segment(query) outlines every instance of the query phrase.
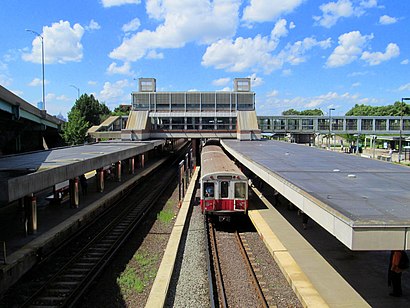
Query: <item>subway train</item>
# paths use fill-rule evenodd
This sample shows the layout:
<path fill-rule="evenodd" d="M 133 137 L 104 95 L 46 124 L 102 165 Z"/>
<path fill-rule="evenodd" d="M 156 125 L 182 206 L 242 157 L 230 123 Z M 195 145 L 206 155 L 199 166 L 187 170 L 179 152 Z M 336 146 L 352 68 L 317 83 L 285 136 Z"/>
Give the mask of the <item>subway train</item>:
<path fill-rule="evenodd" d="M 248 179 L 238 167 L 224 152 L 220 145 L 206 145 L 202 148 L 201 157 L 200 195 L 200 203 L 201 209 L 204 214 L 224 215 L 228 216 L 235 213 L 247 214 L 248 206 Z"/>

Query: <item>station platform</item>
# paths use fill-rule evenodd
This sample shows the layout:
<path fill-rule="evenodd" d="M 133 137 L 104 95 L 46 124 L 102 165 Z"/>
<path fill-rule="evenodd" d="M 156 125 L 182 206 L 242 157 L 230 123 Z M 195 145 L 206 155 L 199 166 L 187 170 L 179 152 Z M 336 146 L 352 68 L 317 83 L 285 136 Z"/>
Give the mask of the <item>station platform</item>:
<path fill-rule="evenodd" d="M 270 140 L 247 141 L 227 140 L 221 140 L 222 146 L 244 166 L 300 209 L 352 251 L 362 251 L 410 250 L 410 193 L 408 186 L 410 179 L 410 168 L 389 162 L 375 160 L 347 154 L 341 152 L 322 150 L 304 145 Z"/>
<path fill-rule="evenodd" d="M 114 179 L 107 179 L 105 182 L 104 192 L 98 192 L 95 176 L 88 179 L 88 189 L 86 195 L 80 194 L 80 204 L 78 208 L 72 208 L 69 201 L 58 204 L 50 203 L 46 199 L 50 192 L 44 191 L 43 198 L 39 198 L 37 207 L 38 211 L 37 217 L 38 221 L 38 226 L 36 234 L 26 236 L 22 221 L 22 209 L 17 204 L 12 204 L 4 208 L 0 208 L 0 228 L 1 240 L 6 242 L 6 249 L 7 255 L 5 264 L 0 264 L 0 295 L 4 292 L 37 262 L 38 254 L 40 253 L 46 254 L 50 250 L 70 236 L 70 234 L 92 219 L 108 205 L 114 201 L 119 192 L 132 185 L 140 179 L 154 170 L 163 163 L 164 159 L 153 159 L 145 163 L 145 167 L 136 169 L 134 174 L 123 173 L 120 182 Z"/>
<path fill-rule="evenodd" d="M 302 303 L 306 307 L 410 307 L 410 273 L 403 273 L 402 281 L 403 289 L 403 296 L 399 298 L 388 296 L 391 291 L 387 284 L 387 273 L 390 251 L 350 251 L 318 224 L 309 219 L 307 230 L 303 229 L 302 219 L 298 214 L 296 209 L 291 210 L 279 201 L 272 205 L 274 199 L 273 190 L 266 188 L 259 190 L 253 186 L 253 192 L 263 202 L 264 206 L 256 208 L 250 207 L 248 214 L 258 232 L 271 254 Z"/>

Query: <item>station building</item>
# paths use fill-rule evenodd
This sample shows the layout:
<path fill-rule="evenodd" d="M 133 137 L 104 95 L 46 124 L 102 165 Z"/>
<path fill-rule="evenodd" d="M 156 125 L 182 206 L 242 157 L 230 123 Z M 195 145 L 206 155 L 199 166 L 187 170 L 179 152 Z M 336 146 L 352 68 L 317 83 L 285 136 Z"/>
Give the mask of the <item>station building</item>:
<path fill-rule="evenodd" d="M 132 93 L 132 109 L 123 128 L 123 120 L 119 117 L 112 117 L 100 125 L 92 127 L 89 131 L 89 135 L 97 140 L 103 138 L 109 139 L 138 140 L 165 138 L 236 138 L 242 140 L 260 139 L 260 135 L 255 108 L 255 93 L 251 91 L 251 78 L 235 78 L 233 91 L 224 91 L 204 92 L 198 91 L 176 92 L 157 92 L 156 78 L 139 78 L 138 83 L 138 91 Z"/>

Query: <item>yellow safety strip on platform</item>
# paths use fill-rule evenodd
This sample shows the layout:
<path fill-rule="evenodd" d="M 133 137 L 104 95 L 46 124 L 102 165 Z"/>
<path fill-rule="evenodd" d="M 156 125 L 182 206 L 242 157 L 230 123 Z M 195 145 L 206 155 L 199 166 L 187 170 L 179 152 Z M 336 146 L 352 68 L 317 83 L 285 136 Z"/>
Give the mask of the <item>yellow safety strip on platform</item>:
<path fill-rule="evenodd" d="M 316 289 L 283 244 L 274 233 L 261 214 L 261 210 L 248 210 L 248 214 L 263 241 L 289 283 L 304 307 L 329 307 L 329 306 Z M 255 193 L 268 208 L 273 208 L 273 205 L 269 203 L 259 190 L 253 187 L 252 188 Z"/>

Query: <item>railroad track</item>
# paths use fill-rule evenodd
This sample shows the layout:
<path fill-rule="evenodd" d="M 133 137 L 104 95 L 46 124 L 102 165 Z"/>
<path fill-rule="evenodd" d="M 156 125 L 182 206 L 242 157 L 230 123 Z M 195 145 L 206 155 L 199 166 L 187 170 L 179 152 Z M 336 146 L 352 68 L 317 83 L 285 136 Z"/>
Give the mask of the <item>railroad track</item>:
<path fill-rule="evenodd" d="M 78 236 L 72 240 L 56 253 L 50 256 L 40 264 L 38 268 L 30 274 L 26 281 L 12 288 L 11 294 L 6 296 L 0 304 L 12 307 L 67 307 L 74 306 L 77 301 L 108 263 L 126 239 L 139 224 L 176 175 L 174 163 L 169 163 L 167 167 L 162 169 L 160 174 L 155 171 L 155 176 L 147 176 L 144 180 L 142 185 L 122 196 L 115 206 L 111 206 L 111 210 L 103 215 L 96 219 L 97 223 L 86 229 Z M 159 176 L 162 181 L 157 181 Z"/>
<path fill-rule="evenodd" d="M 240 306 L 269 307 L 260 286 L 248 256 L 239 232 L 235 230 L 230 232 L 218 231 L 207 216 L 206 222 L 209 257 L 208 276 L 210 281 L 211 299 L 212 307 L 223 307 L 238 306 L 238 298 L 242 299 L 241 300 Z M 242 257 L 238 259 L 238 254 Z"/>

